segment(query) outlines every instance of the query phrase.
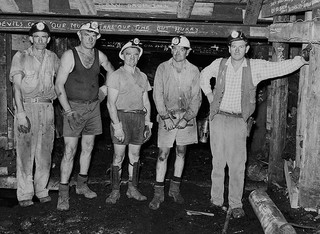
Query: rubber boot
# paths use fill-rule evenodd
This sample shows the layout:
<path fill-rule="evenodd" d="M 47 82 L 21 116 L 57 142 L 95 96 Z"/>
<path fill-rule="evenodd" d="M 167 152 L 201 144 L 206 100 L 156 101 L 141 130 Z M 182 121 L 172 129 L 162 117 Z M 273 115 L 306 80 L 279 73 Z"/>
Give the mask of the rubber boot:
<path fill-rule="evenodd" d="M 133 171 L 132 180 L 131 182 L 129 178 L 129 180 L 127 193 L 126 194 L 128 198 L 133 198 L 139 201 L 142 201 L 147 200 L 147 197 L 141 194 L 137 188 L 138 184 L 139 170 L 139 166 L 140 168 L 139 162 L 137 162 L 133 164 Z"/>
<path fill-rule="evenodd" d="M 154 196 L 152 200 L 149 204 L 149 208 L 153 210 L 157 210 L 160 206 L 160 205 L 164 200 L 164 186 L 159 186 L 155 185 L 154 188 Z"/>
<path fill-rule="evenodd" d="M 175 202 L 179 204 L 183 204 L 184 202 L 184 200 L 180 193 L 180 182 L 175 181 L 171 180 L 170 185 L 170 187 L 168 195 L 171 197 L 173 197 L 174 201 Z"/>
<path fill-rule="evenodd" d="M 69 184 L 59 184 L 59 194 L 57 206 L 57 210 L 64 211 L 70 210 L 69 209 Z"/>
<path fill-rule="evenodd" d="M 106 203 L 109 204 L 115 204 L 120 197 L 120 180 L 119 167 L 117 166 L 111 166 L 111 171 L 110 171 L 112 187 L 112 191 L 108 197 L 107 196 Z"/>
<path fill-rule="evenodd" d="M 84 178 L 84 176 L 78 175 L 77 179 L 76 192 L 78 194 L 82 194 L 87 198 L 91 199 L 97 197 L 97 194 L 88 187 L 87 182 L 88 179 L 86 175 Z"/>

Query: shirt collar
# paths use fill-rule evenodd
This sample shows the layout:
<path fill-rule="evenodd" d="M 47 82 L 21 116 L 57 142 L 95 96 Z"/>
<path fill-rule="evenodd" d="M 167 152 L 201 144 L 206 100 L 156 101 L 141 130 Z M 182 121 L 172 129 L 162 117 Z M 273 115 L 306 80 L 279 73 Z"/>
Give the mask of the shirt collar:
<path fill-rule="evenodd" d="M 186 59 L 183 65 L 183 69 L 186 69 L 189 64 L 189 61 Z M 169 63 L 173 68 L 173 59 L 172 57 L 169 61 Z"/>
<path fill-rule="evenodd" d="M 247 59 L 245 58 L 242 63 L 241 66 L 241 68 L 246 67 L 248 66 L 247 61 Z M 230 65 L 231 67 L 231 57 L 229 57 L 226 63 L 227 67 L 228 66 Z"/>

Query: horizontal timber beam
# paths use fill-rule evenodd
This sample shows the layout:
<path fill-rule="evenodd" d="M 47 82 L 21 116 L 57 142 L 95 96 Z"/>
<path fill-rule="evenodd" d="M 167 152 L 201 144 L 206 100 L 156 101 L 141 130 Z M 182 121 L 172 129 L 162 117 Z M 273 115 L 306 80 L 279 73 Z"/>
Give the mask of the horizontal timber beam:
<path fill-rule="evenodd" d="M 283 23 L 278 23 L 270 25 L 269 28 L 270 29 L 269 40 L 271 42 L 285 42 L 290 43 L 288 42 L 298 43 L 319 42 L 320 40 L 320 33 L 316 33 L 320 31 L 320 22 L 314 21 L 308 21 L 306 22 Z"/>
<path fill-rule="evenodd" d="M 262 39 L 267 39 L 269 31 L 267 26 L 247 25 L 225 24 L 218 24 L 190 21 L 186 22 L 172 21 L 158 21 L 136 20 L 102 19 L 81 18 L 37 16 L 9 14 L 7 15 L 1 15 L 0 24 L 0 32 L 28 32 L 30 25 L 35 22 L 42 21 L 46 22 L 53 33 L 74 33 L 78 31 L 82 23 L 95 20 L 100 24 L 100 30 L 102 34 L 127 35 L 148 35 L 153 36 L 157 35 L 162 36 L 169 36 L 182 34 L 191 37 L 202 37 L 225 38 L 234 30 L 242 30 L 249 38 Z"/>

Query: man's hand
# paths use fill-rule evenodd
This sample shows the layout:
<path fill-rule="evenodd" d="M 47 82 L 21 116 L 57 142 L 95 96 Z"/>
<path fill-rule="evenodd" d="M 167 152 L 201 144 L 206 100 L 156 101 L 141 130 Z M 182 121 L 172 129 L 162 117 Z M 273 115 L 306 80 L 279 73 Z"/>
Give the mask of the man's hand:
<path fill-rule="evenodd" d="M 176 125 L 175 127 L 179 129 L 184 129 L 187 125 L 187 120 L 184 118 L 180 119 L 180 120 Z"/>
<path fill-rule="evenodd" d="M 168 118 L 164 120 L 164 128 L 168 131 L 169 131 L 175 128 L 175 125 L 171 118 Z"/>
<path fill-rule="evenodd" d="M 143 143 L 144 143 L 150 139 L 152 135 L 151 128 L 152 130 L 152 125 L 154 125 L 150 122 L 147 122 L 146 121 L 144 130 L 143 135 L 144 138 Z"/>
<path fill-rule="evenodd" d="M 104 100 L 107 95 L 107 87 L 108 86 L 104 85 L 100 87 L 99 90 L 98 96 L 100 104 L 103 100 Z"/>
<path fill-rule="evenodd" d="M 206 95 L 209 103 L 212 103 L 213 101 L 213 93 L 211 92 Z"/>
<path fill-rule="evenodd" d="M 302 49 L 301 53 L 301 57 L 307 62 L 309 62 L 310 56 L 310 52 L 312 49 L 312 44 L 310 43 L 303 49 Z"/>
<path fill-rule="evenodd" d="M 112 126 L 114 129 L 114 137 L 118 139 L 121 142 L 123 142 L 125 138 L 125 135 L 122 127 L 122 123 L 120 122 L 117 124 L 112 124 Z"/>
<path fill-rule="evenodd" d="M 29 133 L 31 128 L 31 124 L 29 118 L 27 117 L 25 112 L 21 112 L 16 114 L 17 122 L 17 128 L 20 133 Z"/>
<path fill-rule="evenodd" d="M 84 121 L 80 114 L 75 111 L 74 111 L 70 109 L 70 110 L 64 112 L 63 115 L 67 118 L 69 125 L 72 131 L 73 130 L 74 130 L 78 128 L 82 125 L 83 121 Z"/>

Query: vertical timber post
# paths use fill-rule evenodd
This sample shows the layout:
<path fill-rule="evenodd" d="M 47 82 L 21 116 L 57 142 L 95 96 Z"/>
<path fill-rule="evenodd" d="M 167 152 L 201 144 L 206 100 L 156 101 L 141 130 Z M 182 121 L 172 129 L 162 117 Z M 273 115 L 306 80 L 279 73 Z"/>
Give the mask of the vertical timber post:
<path fill-rule="evenodd" d="M 287 103 L 288 95 L 288 82 L 287 78 L 280 78 L 272 81 L 269 95 L 271 98 L 270 108 L 271 116 L 271 128 L 269 158 L 269 162 L 268 177 L 269 185 L 273 182 L 282 182 L 284 179 L 284 161 L 282 158 L 282 153 L 285 146 L 286 134 Z M 288 58 L 288 52 L 289 48 L 288 44 L 282 43 L 273 43 L 273 50 L 272 61 L 280 61 Z M 281 21 L 288 21 L 288 16 L 275 16 L 274 19 L 275 23 Z"/>
<path fill-rule="evenodd" d="M 300 149 L 300 159 L 299 164 L 300 168 L 299 187 L 299 206 L 315 211 L 318 211 L 320 204 L 320 180 L 319 182 L 320 172 L 319 168 L 320 164 L 320 107 L 320 71 L 319 67 L 320 59 L 320 45 L 314 42 L 309 63 L 309 69 L 306 67 L 307 72 L 304 77 L 304 87 L 300 88 L 304 91 L 300 94 L 305 96 L 305 101 L 300 103 L 301 106 L 300 113 L 301 118 L 299 120 L 301 125 L 300 129 L 304 129 L 304 131 L 300 131 L 301 136 L 300 145 L 298 142 Z M 316 15 L 309 16 L 310 12 L 306 12 L 306 18 L 313 18 L 317 16 L 319 11 L 312 11 Z M 317 27 L 313 27 L 313 35 L 320 33 L 317 29 Z"/>

